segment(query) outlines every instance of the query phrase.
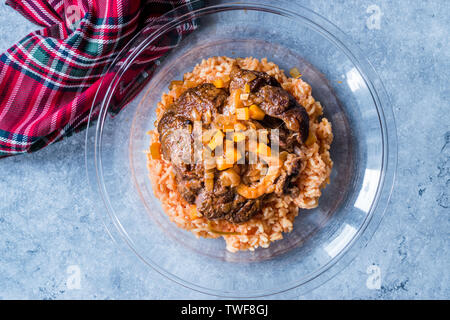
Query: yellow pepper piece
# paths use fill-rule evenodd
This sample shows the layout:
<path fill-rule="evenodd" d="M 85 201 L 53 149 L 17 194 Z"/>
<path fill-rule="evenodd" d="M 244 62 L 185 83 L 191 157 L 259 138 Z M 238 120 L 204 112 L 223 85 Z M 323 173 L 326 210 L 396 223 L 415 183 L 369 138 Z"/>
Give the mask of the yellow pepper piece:
<path fill-rule="evenodd" d="M 226 151 L 225 155 L 226 161 L 226 163 L 230 163 L 233 164 L 240 160 L 242 158 L 242 154 L 236 149 L 232 148 L 231 149 Z"/>
<path fill-rule="evenodd" d="M 175 80 L 171 81 L 171 82 L 169 86 L 169 90 L 172 90 L 174 86 L 179 86 L 183 85 L 183 81 L 181 80 Z"/>
<path fill-rule="evenodd" d="M 262 143 L 258 143 L 257 148 L 257 153 L 258 155 L 267 156 L 271 156 L 271 148 L 268 146 Z"/>
<path fill-rule="evenodd" d="M 237 193 L 244 197 L 248 199 L 255 199 L 261 196 L 266 193 L 272 193 L 275 187 L 274 184 L 275 179 L 280 175 L 281 168 L 283 164 L 281 163 L 277 163 L 277 161 L 273 161 L 269 158 L 268 160 L 269 166 L 267 173 L 260 181 L 258 184 L 249 186 L 242 183 L 237 186 L 236 189 Z"/>
<path fill-rule="evenodd" d="M 190 205 L 190 215 L 191 219 L 195 219 L 198 218 L 197 210 L 196 205 L 192 205 L 191 207 Z"/>
<path fill-rule="evenodd" d="M 155 142 L 151 144 L 150 149 L 151 158 L 155 160 L 161 160 L 161 155 L 160 150 L 161 144 L 159 142 Z"/>
<path fill-rule="evenodd" d="M 253 104 L 249 107 L 249 114 L 250 118 L 257 120 L 263 120 L 265 116 L 265 112 L 260 108 L 257 105 Z"/>
<path fill-rule="evenodd" d="M 208 144 L 208 147 L 211 149 L 209 150 L 214 150 L 216 147 L 223 144 L 223 140 L 224 136 L 221 130 L 217 130 L 217 131 L 214 135 L 211 140 Z"/>
<path fill-rule="evenodd" d="M 241 91 L 240 89 L 236 89 L 234 92 L 234 104 L 235 110 L 242 107 L 243 105 L 240 97 L 241 93 Z"/>
<path fill-rule="evenodd" d="M 301 77 L 302 75 L 296 67 L 295 67 L 291 69 L 289 73 L 290 73 L 291 77 L 296 78 L 296 79 Z"/>
<path fill-rule="evenodd" d="M 239 142 L 245 140 L 246 137 L 244 133 L 242 132 L 235 132 L 233 136 L 234 143 L 235 142 Z"/>
<path fill-rule="evenodd" d="M 222 157 L 218 157 L 216 160 L 216 166 L 219 171 L 220 171 L 231 168 L 235 164 L 231 163 L 227 163 L 227 160 Z"/>
<path fill-rule="evenodd" d="M 225 85 L 224 81 L 220 78 L 217 79 L 213 81 L 213 85 L 217 88 L 224 88 L 225 86 Z"/>
<path fill-rule="evenodd" d="M 244 87 L 244 93 L 248 94 L 249 92 L 250 94 L 250 87 L 248 83 L 246 83 Z"/>
<path fill-rule="evenodd" d="M 249 118 L 249 108 L 245 107 L 243 108 L 237 108 L 236 111 L 236 115 L 238 120 L 248 120 Z"/>

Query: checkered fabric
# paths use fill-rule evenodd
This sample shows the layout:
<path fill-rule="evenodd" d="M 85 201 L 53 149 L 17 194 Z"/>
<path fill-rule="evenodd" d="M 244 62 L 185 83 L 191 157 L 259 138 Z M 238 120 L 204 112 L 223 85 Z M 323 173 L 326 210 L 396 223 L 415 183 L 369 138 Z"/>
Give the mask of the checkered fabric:
<path fill-rule="evenodd" d="M 31 0 L 9 0 L 5 2 L 28 19 L 45 28 L 31 33 L 14 45 L 0 56 L 0 157 L 35 151 L 84 128 L 88 121 L 91 107 L 95 109 L 98 104 L 95 97 L 100 84 L 110 81 L 114 78 L 114 69 L 108 71 L 114 59 L 126 59 L 127 53 L 118 54 L 122 49 L 138 31 L 146 30 L 144 35 L 149 35 L 171 19 L 170 17 L 160 18 L 163 14 L 180 5 L 189 4 L 189 0 Z M 112 110 L 117 112 L 130 101 L 143 85 L 142 77 L 137 76 L 145 72 L 147 81 L 158 60 L 177 44 L 183 35 L 195 29 L 195 23 L 189 19 L 184 25 L 157 41 L 155 45 L 149 46 L 140 58 L 144 62 L 136 64 L 130 72 L 121 78 L 121 87 L 128 90 L 116 90 Z"/>

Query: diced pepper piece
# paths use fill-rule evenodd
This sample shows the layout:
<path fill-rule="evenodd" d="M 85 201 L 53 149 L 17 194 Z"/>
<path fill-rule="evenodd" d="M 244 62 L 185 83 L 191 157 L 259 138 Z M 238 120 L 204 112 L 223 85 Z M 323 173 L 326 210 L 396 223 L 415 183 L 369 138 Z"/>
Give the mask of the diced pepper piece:
<path fill-rule="evenodd" d="M 204 144 L 206 144 L 210 142 L 215 132 L 215 130 L 213 129 L 208 129 L 210 130 L 206 130 L 203 132 L 201 137 L 203 145 Z"/>
<path fill-rule="evenodd" d="M 225 236 L 230 235 L 241 235 L 241 233 L 237 232 L 228 232 L 215 230 L 212 226 L 212 225 L 211 221 L 208 221 L 208 227 L 209 231 L 216 234 Z"/>
<path fill-rule="evenodd" d="M 231 149 L 227 149 L 225 154 L 226 162 L 226 163 L 230 163 L 233 164 L 240 160 L 242 158 L 242 154 L 236 149 L 232 148 Z"/>
<path fill-rule="evenodd" d="M 301 77 L 302 75 L 296 67 L 295 67 L 291 69 L 289 73 L 290 73 L 291 77 L 296 78 L 296 79 Z"/>
<path fill-rule="evenodd" d="M 245 131 L 247 128 L 244 124 L 240 123 L 236 123 L 234 126 L 234 129 L 240 131 Z"/>
<path fill-rule="evenodd" d="M 225 87 L 225 83 L 224 82 L 221 78 L 217 78 L 217 79 L 213 81 L 213 85 L 217 88 L 223 88 Z"/>
<path fill-rule="evenodd" d="M 240 89 L 236 89 L 234 92 L 234 106 L 236 111 L 237 109 L 242 107 L 243 105 L 241 99 L 240 100 L 241 91 Z"/>
<path fill-rule="evenodd" d="M 169 86 L 169 90 L 172 90 L 174 86 L 179 86 L 183 85 L 183 81 L 181 80 L 175 80 L 171 81 L 171 82 Z"/>
<path fill-rule="evenodd" d="M 244 133 L 242 132 L 235 132 L 233 136 L 234 143 L 235 142 L 240 142 L 244 140 L 245 140 L 246 137 Z"/>
<path fill-rule="evenodd" d="M 214 187 L 214 172 L 212 171 L 206 171 L 205 174 L 205 186 L 208 191 L 212 191 Z"/>
<path fill-rule="evenodd" d="M 218 170 L 220 171 L 231 168 L 235 164 L 231 163 L 228 163 L 226 159 L 222 157 L 218 157 L 216 160 L 216 165 Z"/>
<path fill-rule="evenodd" d="M 257 153 L 258 155 L 269 156 L 271 155 L 271 148 L 265 144 L 261 143 L 258 143 L 257 148 Z"/>
<path fill-rule="evenodd" d="M 195 81 L 188 80 L 184 82 L 184 86 L 189 89 L 190 88 L 192 88 L 198 85 L 197 84 Z"/>
<path fill-rule="evenodd" d="M 155 160 L 161 160 L 161 155 L 160 150 L 161 144 L 159 142 L 155 142 L 151 144 L 150 149 L 151 158 Z"/>
<path fill-rule="evenodd" d="M 212 170 L 206 170 L 205 173 L 205 179 L 214 179 L 214 171 Z"/>
<path fill-rule="evenodd" d="M 255 104 L 252 104 L 249 108 L 249 114 L 250 118 L 257 120 L 263 120 L 265 116 L 265 112 Z"/>
<path fill-rule="evenodd" d="M 214 135 L 211 140 L 208 144 L 208 147 L 211 149 L 209 150 L 213 150 L 220 145 L 224 144 L 223 143 L 223 140 L 224 136 L 221 130 L 217 130 L 217 131 Z"/>
<path fill-rule="evenodd" d="M 214 180 L 212 179 L 207 179 L 206 178 L 205 183 L 206 190 L 211 191 L 213 190 L 214 186 Z"/>
<path fill-rule="evenodd" d="M 191 219 L 195 219 L 198 218 L 197 209 L 196 205 L 191 205 L 190 208 L 190 215 Z"/>
<path fill-rule="evenodd" d="M 226 131 L 227 130 L 234 130 L 234 124 L 232 123 L 227 123 L 223 125 L 223 129 Z"/>
<path fill-rule="evenodd" d="M 247 82 L 244 87 L 244 93 L 246 93 L 246 94 L 250 93 L 250 86 Z"/>
<path fill-rule="evenodd" d="M 237 108 L 236 111 L 236 115 L 238 120 L 248 120 L 249 118 L 249 108 L 245 107 L 241 108 Z"/>

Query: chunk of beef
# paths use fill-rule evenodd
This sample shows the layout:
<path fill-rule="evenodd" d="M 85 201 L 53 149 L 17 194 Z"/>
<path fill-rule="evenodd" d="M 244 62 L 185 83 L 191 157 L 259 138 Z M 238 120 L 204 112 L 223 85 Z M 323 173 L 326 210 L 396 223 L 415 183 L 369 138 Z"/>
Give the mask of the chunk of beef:
<path fill-rule="evenodd" d="M 158 124 L 158 131 L 160 135 L 161 148 L 164 159 L 168 160 L 173 164 L 179 192 L 190 204 L 194 203 L 198 193 L 204 186 L 203 180 L 204 176 L 204 168 L 202 162 L 194 163 L 194 150 L 193 146 L 194 142 L 191 132 L 194 121 L 201 120 L 206 123 L 206 117 L 210 118 L 220 112 L 227 97 L 226 91 L 217 88 L 211 84 L 203 84 L 196 87 L 186 90 L 164 113 Z"/>
<path fill-rule="evenodd" d="M 273 77 L 264 72 L 253 71 L 249 70 L 243 69 L 237 66 L 233 66 L 230 75 L 231 80 L 229 87 L 230 92 L 231 92 L 239 88 L 241 89 L 244 88 L 245 84 L 248 83 L 250 88 L 250 92 L 255 92 L 259 90 L 263 86 L 268 85 L 276 87 L 281 87 L 280 83 Z"/>
<path fill-rule="evenodd" d="M 223 105 L 227 98 L 227 94 L 225 90 L 217 88 L 213 85 L 209 83 L 205 83 L 185 91 L 176 101 L 176 113 L 192 121 L 199 121 L 201 120 L 204 125 L 208 125 L 213 117 L 215 117 L 218 113 L 222 113 Z"/>
<path fill-rule="evenodd" d="M 255 100 L 259 105 L 260 107 L 268 116 L 282 120 L 287 129 L 291 131 L 298 132 L 300 140 L 303 142 L 307 139 L 309 131 L 309 117 L 305 109 L 296 101 L 294 97 L 282 88 L 266 85 L 259 90 L 256 94 L 257 98 Z"/>
<path fill-rule="evenodd" d="M 172 162 L 178 162 L 178 158 L 180 154 L 185 154 L 186 150 L 186 147 L 189 147 L 189 144 L 181 143 L 180 139 L 187 139 L 184 133 L 189 133 L 189 126 L 193 125 L 189 119 L 179 116 L 173 106 L 164 113 L 158 124 L 158 132 L 160 136 L 161 148 L 162 153 L 165 159 Z"/>
<path fill-rule="evenodd" d="M 158 124 L 158 131 L 160 135 L 161 149 L 164 160 L 172 162 L 177 182 L 177 186 L 180 193 L 189 203 L 193 203 L 198 192 L 202 187 L 203 174 L 204 170 L 202 162 L 194 163 L 193 158 L 193 139 L 190 133 L 192 122 L 185 118 L 176 114 L 173 105 L 172 108 L 165 112 Z"/>
<path fill-rule="evenodd" d="M 221 186 L 220 183 L 215 183 L 213 192 L 210 192 L 205 189 L 201 190 L 197 198 L 196 203 L 198 212 L 204 215 L 208 219 L 212 220 L 217 219 L 224 219 L 234 223 L 240 223 L 245 222 L 252 218 L 261 208 L 262 203 L 262 199 L 246 199 L 238 194 L 231 188 Z"/>

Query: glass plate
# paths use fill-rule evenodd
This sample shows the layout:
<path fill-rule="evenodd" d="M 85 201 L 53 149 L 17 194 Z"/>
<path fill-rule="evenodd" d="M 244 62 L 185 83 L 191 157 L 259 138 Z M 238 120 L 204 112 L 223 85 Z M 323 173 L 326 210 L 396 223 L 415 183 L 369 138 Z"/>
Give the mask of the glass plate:
<path fill-rule="evenodd" d="M 296 294 L 302 294 L 329 279 L 345 266 L 366 245 L 382 218 L 393 186 L 397 155 L 396 128 L 388 97 L 378 76 L 364 56 L 338 28 L 320 16 L 301 6 L 279 2 L 275 6 L 269 1 L 248 2 L 210 1 L 208 7 L 200 7 L 196 1 L 167 14 L 167 24 L 151 33 L 141 31 L 122 52 L 132 51 L 125 63 L 111 65 L 116 74 L 111 86 L 105 83 L 99 90 L 100 104 L 99 121 L 88 127 L 86 139 L 86 164 L 88 177 L 98 204 L 98 210 L 108 231 L 119 245 L 129 248 L 146 264 L 170 279 L 194 290 L 222 297 L 258 297 L 272 295 L 294 289 Z M 302 74 L 302 78 L 312 86 L 313 96 L 323 104 L 325 116 L 332 122 L 334 140 L 330 150 L 334 164 L 330 184 L 324 189 L 317 208 L 310 210 L 301 210 L 294 224 L 294 230 L 266 249 L 234 253 L 226 252 L 224 239 L 198 239 L 192 234 L 176 227 L 163 212 L 160 203 L 153 195 L 146 165 L 146 152 L 150 140 L 146 132 L 154 127 L 156 105 L 172 80 L 179 79 L 203 59 L 216 56 L 267 58 L 285 70 L 297 67 Z M 195 21 L 196 31 L 178 39 L 173 50 L 150 72 L 142 72 L 134 86 L 124 88 L 117 83 L 138 64 L 145 60 L 147 48 L 157 44 L 168 34 L 186 25 L 187 21 Z M 128 92 L 132 102 L 115 117 L 108 116 L 116 90 Z"/>

